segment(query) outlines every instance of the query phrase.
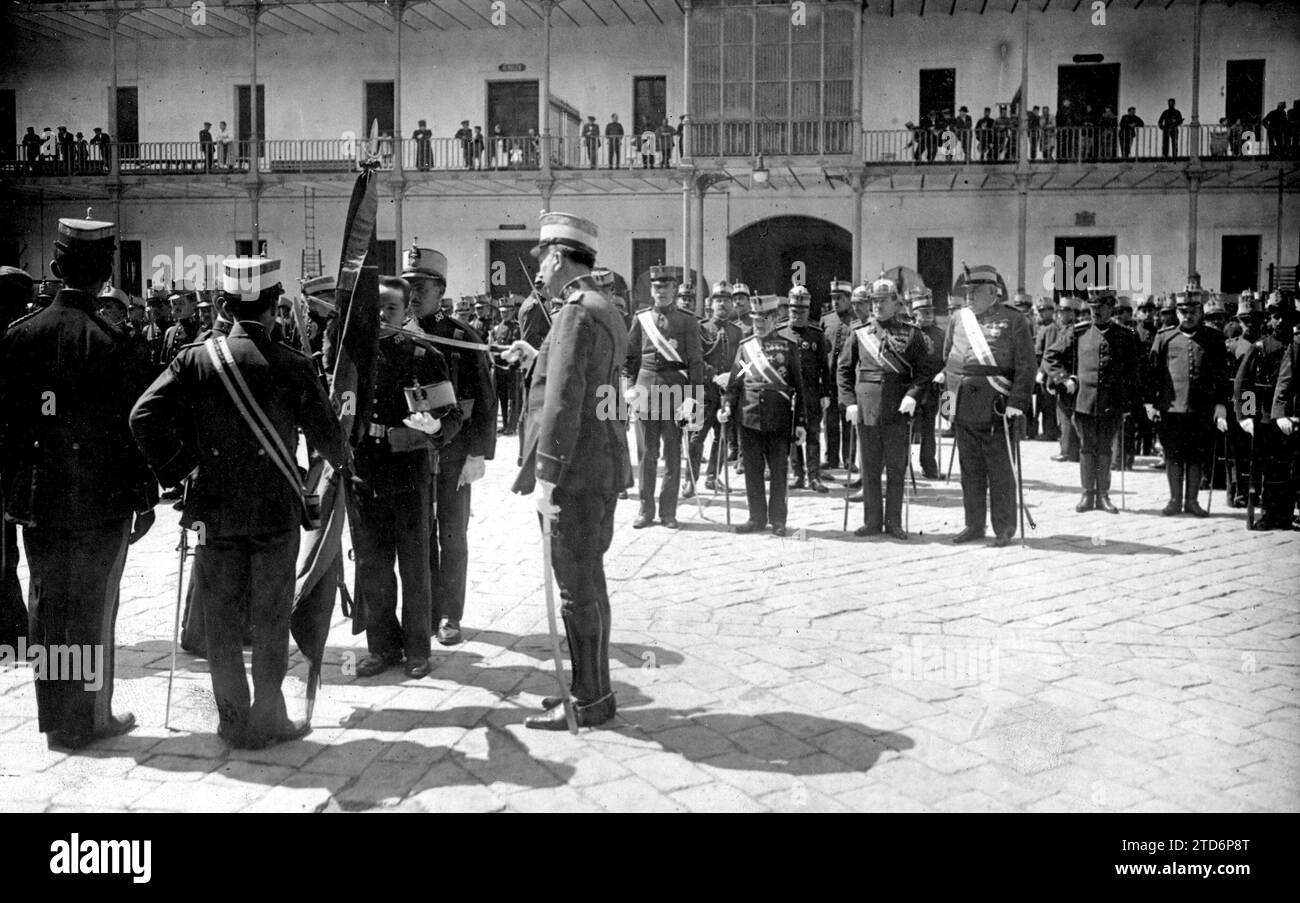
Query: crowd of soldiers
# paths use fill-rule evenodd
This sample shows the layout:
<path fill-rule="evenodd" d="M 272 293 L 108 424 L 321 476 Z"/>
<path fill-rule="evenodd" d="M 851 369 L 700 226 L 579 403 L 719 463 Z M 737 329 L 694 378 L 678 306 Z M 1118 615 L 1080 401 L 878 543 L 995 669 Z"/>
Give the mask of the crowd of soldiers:
<path fill-rule="evenodd" d="M 0 448 L 5 522 L 0 643 L 75 644 L 107 650 L 103 686 L 55 677 L 37 680 L 38 723 L 53 748 L 74 749 L 133 728 L 133 716 L 112 713 L 114 627 L 127 548 L 151 529 L 161 487 L 179 498 L 182 528 L 202 530 L 189 590 L 183 644 L 209 661 L 221 735 L 234 747 L 255 748 L 303 736 L 311 726 L 289 719 L 282 691 L 301 528 L 314 526 L 309 494 L 297 465 L 298 434 L 345 478 L 355 563 L 355 601 L 368 641 L 356 674 L 369 678 L 399 665 L 412 680 L 430 674 L 431 643 L 459 644 L 466 600 L 471 489 L 494 456 L 498 432 L 521 430 L 517 493 L 535 494 L 559 592 L 573 670 L 569 693 L 547 698 L 527 726 L 551 730 L 603 724 L 616 713 L 609 677 L 610 604 L 603 566 L 619 498 L 640 489 L 634 528 L 677 527 L 677 502 L 743 475 L 748 515 L 735 532 L 786 534 L 789 490 L 826 494 L 837 470 L 863 511 L 857 537 L 909 538 L 903 501 L 914 441 L 925 478 L 939 479 L 945 435 L 959 458 L 965 525 L 952 542 L 1010 543 L 1024 506 L 1019 448 L 1021 437 L 1061 441 L 1059 460 L 1079 463 L 1082 495 L 1076 510 L 1115 512 L 1109 474 L 1160 448 L 1171 492 L 1163 514 L 1206 516 L 1197 496 L 1223 458 L 1231 504 L 1263 508 L 1252 528 L 1292 528 L 1300 410 L 1294 306 L 1283 295 L 1241 297 L 1232 318 L 1193 282 L 1182 293 L 1136 307 L 1105 286 L 1055 305 L 1010 295 L 992 266 L 965 268 L 942 330 L 928 288 L 901 277 L 829 284 L 831 309 L 814 324 L 811 292 L 796 285 L 785 296 L 753 295 L 743 283 L 718 282 L 709 293 L 710 317 L 698 319 L 678 268 L 652 267 L 650 305 L 630 311 L 614 273 L 597 267 L 597 227 L 581 217 L 552 212 L 541 217 L 534 290 L 520 306 L 449 302 L 445 255 L 416 245 L 404 253 L 402 273 L 379 279 L 379 335 L 372 396 L 349 440 L 326 391 L 339 339 L 334 277 L 308 279 L 298 299 L 286 299 L 278 260 L 239 257 L 225 262 L 221 290 L 202 299 L 184 291 L 137 306 L 109 284 L 115 247 L 113 223 L 61 219 L 52 269 L 63 287 L 34 301 L 34 281 L 19 269 L 0 270 Z M 27 605 L 17 579 L 19 523 L 30 569 Z M 613 417 L 604 403 L 611 387 L 624 403 Z M 251 695 L 241 649 L 253 645 Z"/>

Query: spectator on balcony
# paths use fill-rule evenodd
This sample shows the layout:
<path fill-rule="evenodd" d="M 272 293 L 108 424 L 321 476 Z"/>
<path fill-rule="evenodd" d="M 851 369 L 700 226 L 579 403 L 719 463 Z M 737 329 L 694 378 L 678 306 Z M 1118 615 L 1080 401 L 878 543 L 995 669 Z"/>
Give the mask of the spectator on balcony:
<path fill-rule="evenodd" d="M 42 138 L 35 133 L 35 128 L 29 126 L 22 140 L 23 154 L 29 171 L 35 171 L 42 146 Z"/>
<path fill-rule="evenodd" d="M 42 134 L 40 158 L 43 164 L 42 169 L 52 169 L 54 162 L 57 158 L 57 145 L 54 134 L 49 127 L 45 127 Z"/>
<path fill-rule="evenodd" d="M 1011 114 L 1010 104 L 999 104 L 999 116 L 997 120 L 997 132 L 996 136 L 997 150 L 996 159 L 1007 160 L 1014 160 L 1017 154 L 1016 127 L 1016 120 Z"/>
<path fill-rule="evenodd" d="M 1080 109 L 1076 110 L 1076 123 L 1078 127 L 1079 143 L 1079 158 L 1090 162 L 1096 160 L 1098 151 L 1097 132 L 1097 116 L 1091 105 L 1082 104 Z"/>
<path fill-rule="evenodd" d="M 60 126 L 56 135 L 57 149 L 57 158 L 60 164 L 60 170 L 64 173 L 71 172 L 75 150 L 75 137 L 68 130 L 66 126 Z"/>
<path fill-rule="evenodd" d="M 1132 158 L 1132 145 L 1138 129 L 1144 128 L 1145 123 L 1136 113 L 1136 107 L 1130 106 L 1124 116 L 1120 118 L 1119 128 L 1120 145 L 1124 159 Z"/>
<path fill-rule="evenodd" d="M 1300 99 L 1296 99 L 1287 114 L 1289 155 L 1292 159 L 1300 158 Z"/>
<path fill-rule="evenodd" d="M 469 127 L 469 120 L 462 120 L 459 128 L 454 135 L 454 139 L 460 143 L 464 160 L 464 165 L 467 170 L 473 169 L 473 132 Z"/>
<path fill-rule="evenodd" d="M 991 154 L 996 160 L 995 135 L 996 122 L 991 116 L 991 108 L 985 107 L 981 118 L 975 125 L 976 137 L 980 146 L 980 158 L 981 162 L 987 161 Z"/>
<path fill-rule="evenodd" d="M 956 130 L 962 147 L 963 159 L 969 162 L 971 153 L 972 119 L 966 106 L 961 106 L 954 120 L 954 126 Z"/>
<path fill-rule="evenodd" d="M 1226 157 L 1229 152 L 1230 144 L 1233 138 L 1233 128 L 1228 125 L 1226 117 L 1220 117 L 1217 125 L 1210 128 L 1210 156 L 1215 157 Z M 1239 142 L 1240 128 L 1235 131 Z"/>
<path fill-rule="evenodd" d="M 922 118 L 922 126 L 926 128 L 925 141 L 925 156 L 928 163 L 934 162 L 938 149 L 942 142 L 942 136 L 945 120 L 937 110 L 932 110 L 928 115 Z"/>
<path fill-rule="evenodd" d="M 1270 156 L 1279 158 L 1285 156 L 1288 143 L 1288 122 L 1285 102 L 1280 102 L 1275 109 L 1263 117 L 1262 124 L 1267 134 L 1268 140 L 1268 152 Z"/>
<path fill-rule="evenodd" d="M 1043 160 L 1052 161 L 1056 135 L 1055 122 L 1048 106 L 1043 106 L 1040 121 L 1042 149 Z"/>
<path fill-rule="evenodd" d="M 1061 103 L 1056 122 L 1058 129 L 1058 158 L 1064 161 L 1071 161 L 1077 159 L 1078 141 L 1079 136 L 1077 130 L 1079 122 L 1071 100 L 1065 99 Z"/>
<path fill-rule="evenodd" d="M 204 122 L 199 134 L 199 141 L 201 150 L 204 172 L 211 172 L 214 154 L 214 142 L 211 130 L 212 123 L 208 122 Z"/>
<path fill-rule="evenodd" d="M 1034 105 L 1026 116 L 1026 124 L 1028 133 L 1029 149 L 1029 160 L 1037 160 L 1041 129 L 1041 115 L 1039 105 Z"/>
<path fill-rule="evenodd" d="M 484 164 L 484 158 L 486 143 L 482 130 L 482 126 L 476 125 L 474 128 L 473 145 L 474 163 L 474 168 L 482 170 Z"/>
<path fill-rule="evenodd" d="M 951 163 L 955 152 L 956 131 L 958 126 L 949 108 L 941 111 L 937 125 L 937 138 L 938 146 L 943 152 L 945 163 Z M 953 142 L 948 141 L 950 131 L 952 134 Z"/>
<path fill-rule="evenodd" d="M 911 155 L 914 163 L 920 163 L 923 155 L 926 139 L 927 129 L 910 121 L 904 123 L 910 134 L 910 141 L 904 146 L 904 151 L 911 149 Z"/>
<path fill-rule="evenodd" d="M 1228 143 L 1232 156 L 1240 156 L 1242 151 L 1242 143 L 1245 130 L 1244 125 L 1240 116 L 1227 125 Z M 1226 124 L 1226 116 L 1219 121 Z"/>
<path fill-rule="evenodd" d="M 509 161 L 508 152 L 504 136 L 500 124 L 496 124 L 493 128 L 491 140 L 488 146 L 488 167 L 493 169 L 506 167 Z"/>
<path fill-rule="evenodd" d="M 416 167 L 418 171 L 427 172 L 432 168 L 432 131 L 428 129 L 426 120 L 420 119 L 418 123 L 418 127 L 413 133 L 412 138 L 416 146 Z"/>
<path fill-rule="evenodd" d="M 525 164 L 528 169 L 538 169 L 540 164 L 541 142 L 535 128 L 529 128 L 525 144 Z"/>
<path fill-rule="evenodd" d="M 82 132 L 77 132 L 75 140 L 75 164 L 77 173 L 83 173 L 87 171 L 89 159 L 89 145 Z"/>
<path fill-rule="evenodd" d="M 110 151 L 109 136 L 96 126 L 88 143 L 91 152 L 91 156 L 96 162 L 101 170 L 105 171 L 109 168 L 111 149 Z"/>
<path fill-rule="evenodd" d="M 684 131 L 686 119 L 685 113 L 679 117 L 679 121 L 675 129 L 677 152 L 679 160 L 685 156 L 684 151 Z"/>
<path fill-rule="evenodd" d="M 1116 143 L 1118 123 L 1118 119 L 1113 109 L 1107 106 L 1103 111 L 1098 121 L 1100 145 L 1100 152 L 1103 159 L 1113 159 L 1116 155 Z"/>
<path fill-rule="evenodd" d="M 1178 130 L 1184 120 L 1182 114 L 1176 108 L 1174 98 L 1170 98 L 1167 105 L 1167 109 L 1163 112 L 1156 123 L 1162 134 L 1162 157 L 1178 157 Z"/>
<path fill-rule="evenodd" d="M 660 168 L 668 168 L 670 164 L 673 150 L 675 131 L 666 117 L 655 133 Z"/>
<path fill-rule="evenodd" d="M 637 143 L 643 169 L 652 169 L 655 165 L 655 151 L 656 135 L 649 120 L 644 120 Z"/>
<path fill-rule="evenodd" d="M 606 137 L 609 155 L 608 168 L 621 168 L 621 149 L 624 132 L 623 126 L 618 120 L 617 114 L 611 114 L 611 121 L 605 126 L 604 133 Z"/>
<path fill-rule="evenodd" d="M 599 149 L 600 128 L 594 115 L 589 115 L 586 122 L 582 127 L 581 133 L 589 163 L 589 168 L 596 169 Z"/>
<path fill-rule="evenodd" d="M 217 151 L 217 162 L 224 169 L 230 169 L 230 147 L 232 140 L 226 121 L 220 121 L 214 137 Z"/>

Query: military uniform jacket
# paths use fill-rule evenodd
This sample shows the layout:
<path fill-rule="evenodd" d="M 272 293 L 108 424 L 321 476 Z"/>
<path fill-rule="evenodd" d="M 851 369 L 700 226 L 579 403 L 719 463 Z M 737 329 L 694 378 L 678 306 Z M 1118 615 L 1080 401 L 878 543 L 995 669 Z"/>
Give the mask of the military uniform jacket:
<path fill-rule="evenodd" d="M 502 321 L 491 328 L 491 342 L 498 345 L 508 346 L 521 337 L 521 331 L 520 326 L 517 322 L 513 321 Z M 518 370 L 518 364 L 497 364 L 501 369 L 510 370 Z"/>
<path fill-rule="evenodd" d="M 624 374 L 641 386 L 670 385 L 701 386 L 704 381 L 700 323 L 694 316 L 675 307 L 664 309 L 651 307 L 637 314 L 628 333 L 627 354 L 624 369 Z M 649 333 L 642 326 L 641 319 L 644 315 L 652 318 L 660 334 L 675 351 L 681 361 L 675 361 L 660 351 Z"/>
<path fill-rule="evenodd" d="M 131 402 L 146 385 L 152 373 L 131 352 L 128 341 L 94 314 L 96 299 L 88 293 L 67 289 L 60 291 L 50 305 L 10 324 L 0 339 L 0 450 L 6 513 L 19 522 L 57 529 L 85 529 L 129 518 L 133 512 L 151 508 L 157 499 L 157 487 L 127 427 Z"/>
<path fill-rule="evenodd" d="M 196 316 L 173 324 L 166 332 L 163 351 L 163 357 L 160 363 L 165 366 L 180 353 L 181 349 L 187 345 L 193 343 L 202 330 L 201 322 Z"/>
<path fill-rule="evenodd" d="M 1271 418 L 1275 420 L 1284 417 L 1300 417 L 1300 338 L 1296 338 L 1287 347 L 1282 357 L 1278 372 L 1271 410 Z"/>
<path fill-rule="evenodd" d="M 156 323 L 148 323 L 143 327 L 142 334 L 146 346 L 149 363 L 155 368 L 165 367 L 171 360 L 166 355 L 166 342 L 169 326 Z"/>
<path fill-rule="evenodd" d="M 1020 312 L 1005 304 L 997 303 L 976 318 L 993 357 L 991 366 L 980 360 L 964 327 L 960 310 L 951 312 L 944 340 L 945 386 L 954 396 L 954 422 L 977 426 L 988 425 L 1000 420 L 1001 404 L 1029 412 L 1036 368 L 1032 338 L 1028 321 Z M 999 391 L 998 383 L 1008 392 Z"/>
<path fill-rule="evenodd" d="M 822 328 L 811 324 L 797 327 L 788 323 L 779 331 L 799 349 L 801 373 L 804 385 L 803 402 L 809 411 L 819 410 L 821 397 L 829 397 L 835 394 L 833 372 L 829 367 L 830 345 Z"/>
<path fill-rule="evenodd" d="M 846 313 L 846 317 L 842 318 L 838 313 L 832 311 L 820 317 L 820 325 L 828 342 L 829 348 L 828 369 L 833 372 L 844 344 L 851 331 L 850 324 L 852 316 Z"/>
<path fill-rule="evenodd" d="M 567 299 L 555 317 L 551 328 L 530 368 L 522 449 L 522 467 L 512 489 L 525 495 L 533 491 L 537 480 L 548 481 L 566 493 L 615 494 L 631 485 L 631 469 L 623 423 L 613 415 L 619 399 L 609 397 L 604 387 L 618 387 L 620 368 L 626 359 L 628 336 L 620 313 L 589 276 L 570 281 L 561 294 Z"/>
<path fill-rule="evenodd" d="M 837 366 L 839 402 L 845 406 L 856 404 L 858 408 L 858 423 L 867 426 L 886 426 L 904 423 L 907 419 L 897 410 L 903 398 L 910 395 L 920 405 L 935 372 L 926 340 L 919 329 L 898 319 L 881 323 L 873 319 L 864 326 L 856 324 L 841 352 Z M 880 356 L 867 352 L 857 334 L 857 328 L 863 329 L 879 346 Z"/>
<path fill-rule="evenodd" d="M 734 362 L 727 391 L 727 400 L 733 416 L 740 425 L 753 430 L 790 434 L 805 422 L 805 406 L 801 402 L 805 392 L 799 350 L 792 341 L 773 332 L 766 338 L 751 337 L 741 344 L 751 347 L 760 347 L 781 382 L 764 379 L 758 369 L 751 365 L 744 349 Z"/>
<path fill-rule="evenodd" d="M 1272 335 L 1267 335 L 1250 346 L 1235 374 L 1233 390 L 1233 406 L 1236 419 L 1241 420 L 1254 417 L 1262 421 L 1271 421 L 1273 400 L 1281 365 L 1288 347 Z"/>
<path fill-rule="evenodd" d="M 1175 326 L 1161 330 L 1154 341 L 1150 354 L 1150 379 L 1147 384 L 1147 401 L 1162 412 L 1203 414 L 1210 417 L 1215 404 L 1228 404 L 1227 354 L 1222 334 L 1202 323 L 1193 332 L 1188 333 Z"/>
<path fill-rule="evenodd" d="M 1140 348 L 1136 333 L 1112 319 L 1103 329 L 1094 324 L 1078 324 L 1045 352 L 1044 365 L 1053 384 L 1060 386 L 1072 377 L 1079 386 L 1071 399 L 1061 390 L 1061 398 L 1070 400 L 1076 413 L 1088 415 L 1122 414 L 1132 410 L 1140 384 Z"/>
<path fill-rule="evenodd" d="M 418 444 L 421 434 L 403 425 L 403 420 L 410 415 L 404 390 L 409 387 L 427 385 L 451 380 L 445 357 L 436 350 L 425 347 L 402 335 L 381 335 L 378 348 L 374 394 L 371 406 L 371 427 L 357 446 L 353 469 L 360 489 L 376 496 L 387 496 L 418 489 L 436 470 L 436 450 L 444 448 L 455 438 L 461 427 L 461 409 L 457 404 L 429 411 L 441 420 L 441 428 L 434 436 L 426 437 L 423 448 L 400 451 L 394 447 L 392 438 Z M 389 430 L 400 431 L 390 439 Z"/>
<path fill-rule="evenodd" d="M 547 303 L 534 291 L 525 301 L 519 310 L 520 337 L 535 349 L 539 349 L 542 342 L 546 337 L 552 325 L 552 320 Z"/>
<path fill-rule="evenodd" d="M 943 371 L 943 358 L 944 330 L 935 324 L 919 328 L 926 342 L 931 372 L 931 379 L 920 403 L 937 408 L 942 389 L 941 385 L 933 381 L 935 375 Z"/>
<path fill-rule="evenodd" d="M 491 360 L 487 352 L 448 346 L 439 346 L 449 367 L 454 388 L 463 413 L 469 407 L 469 416 L 463 417 L 459 433 L 440 453 L 442 463 L 457 466 L 470 456 L 492 459 L 495 453 L 496 435 L 497 397 L 493 381 Z M 429 335 L 463 342 L 482 343 L 483 339 L 463 321 L 439 311 L 418 321 L 420 328 Z"/>
<path fill-rule="evenodd" d="M 1035 345 L 1035 356 L 1046 376 L 1047 370 L 1046 365 L 1042 367 L 1046 351 L 1054 345 L 1060 336 L 1061 327 L 1058 323 L 1052 322 L 1037 330 L 1034 337 Z"/>
<path fill-rule="evenodd" d="M 702 353 L 704 365 L 705 393 L 707 398 L 721 400 L 721 389 L 712 381 L 718 374 L 729 373 L 736 359 L 743 336 L 739 326 L 730 321 L 719 321 L 711 319 L 700 324 Z"/>
<path fill-rule="evenodd" d="M 203 343 L 187 345 L 137 401 L 130 417 L 131 430 L 154 472 L 164 485 L 177 485 L 197 467 L 187 495 L 181 523 L 187 528 L 201 522 L 208 538 L 250 536 L 296 529 L 301 522 L 301 504 L 289 483 L 268 457 L 233 403 Z M 338 467 L 346 460 L 345 437 L 310 359 L 285 345 L 271 341 L 264 327 L 257 321 L 240 321 L 232 326 L 227 345 L 252 394 L 291 454 L 296 450 L 299 426 L 312 448 Z"/>

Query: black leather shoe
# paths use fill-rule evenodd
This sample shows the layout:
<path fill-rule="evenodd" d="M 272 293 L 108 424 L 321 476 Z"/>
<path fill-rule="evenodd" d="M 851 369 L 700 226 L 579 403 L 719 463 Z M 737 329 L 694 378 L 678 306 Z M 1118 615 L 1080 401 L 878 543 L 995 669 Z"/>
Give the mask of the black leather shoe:
<path fill-rule="evenodd" d="M 666 529 L 675 530 L 679 529 L 679 525 L 677 519 L 674 517 L 664 517 L 662 520 L 662 524 Z"/>
<path fill-rule="evenodd" d="M 744 462 L 737 462 L 735 467 L 735 471 L 737 475 L 742 475 L 746 472 L 743 463 Z"/>
<path fill-rule="evenodd" d="M 1229 502 L 1229 507 L 1236 509 L 1246 508 L 1247 504 L 1245 497 L 1241 496 L 1233 496 Z"/>
<path fill-rule="evenodd" d="M 819 475 L 819 479 L 824 482 L 835 482 L 839 479 L 834 474 L 826 472 L 828 467 L 838 467 L 838 465 L 825 465 Z"/>
<path fill-rule="evenodd" d="M 940 475 L 937 470 L 927 470 L 923 469 L 923 477 L 930 480 L 936 480 L 940 479 Z"/>
<path fill-rule="evenodd" d="M 799 476 L 788 484 L 788 488 L 792 490 L 800 489 L 801 490 L 806 488 L 805 477 Z"/>
<path fill-rule="evenodd" d="M 357 676 L 365 678 L 375 676 L 384 672 L 401 661 L 400 655 L 371 653 L 364 657 L 358 664 L 356 670 Z"/>
<path fill-rule="evenodd" d="M 968 543 L 985 537 L 985 530 L 982 528 L 966 527 L 951 540 L 955 544 L 961 544 Z"/>
<path fill-rule="evenodd" d="M 829 489 L 822 482 L 819 476 L 810 476 L 808 482 L 808 486 L 810 490 L 818 493 L 825 494 L 829 492 Z"/>
<path fill-rule="evenodd" d="M 735 527 L 733 531 L 737 534 L 746 534 L 760 532 L 763 530 L 763 525 L 753 522 L 746 522 Z"/>
<path fill-rule="evenodd" d="M 909 535 L 901 526 L 895 525 L 893 526 L 887 526 L 885 529 L 885 534 L 895 539 L 905 541 L 909 539 Z"/>
<path fill-rule="evenodd" d="M 1180 503 L 1171 499 L 1161 511 L 1161 516 L 1175 516 L 1181 513 L 1182 507 Z"/>
<path fill-rule="evenodd" d="M 1105 512 L 1111 514 L 1116 514 L 1120 511 L 1110 500 L 1107 493 L 1098 493 L 1096 497 L 1096 507 Z"/>
<path fill-rule="evenodd" d="M 432 669 L 428 658 L 415 658 L 407 660 L 404 666 L 404 673 L 408 678 L 419 679 L 428 676 Z"/>
<path fill-rule="evenodd" d="M 553 696 L 544 697 L 541 704 L 544 710 L 549 711 L 561 705 L 563 701 L 563 697 L 557 695 Z"/>
<path fill-rule="evenodd" d="M 849 496 L 849 502 L 853 503 L 857 503 L 862 502 L 864 497 L 862 492 L 859 492 Z"/>
<path fill-rule="evenodd" d="M 575 718 L 578 727 L 594 727 L 610 721 L 616 713 L 615 699 L 610 695 L 597 702 L 586 705 L 574 705 Z M 527 728 L 543 730 L 564 731 L 568 729 L 565 707 L 557 701 L 557 705 L 543 714 L 526 717 L 524 724 Z"/>
<path fill-rule="evenodd" d="M 633 529 L 642 529 L 654 524 L 654 519 L 645 515 L 639 515 L 634 521 L 632 525 Z"/>
<path fill-rule="evenodd" d="M 717 481 L 715 477 L 708 477 L 705 482 L 705 486 L 706 490 L 713 491 L 717 489 Z"/>
<path fill-rule="evenodd" d="M 79 733 L 64 731 L 52 731 L 47 736 L 47 744 L 49 749 L 73 751 L 81 749 L 98 740 L 124 735 L 136 727 L 136 717 L 129 712 L 119 716 L 110 716 L 107 726 L 98 731 Z"/>
<path fill-rule="evenodd" d="M 994 538 L 989 545 L 994 548 L 1001 548 L 1010 545 L 1014 538 L 1014 534 L 995 534 Z"/>
<path fill-rule="evenodd" d="M 240 748 L 253 750 L 262 749 L 284 742 L 290 742 L 304 738 L 311 733 L 311 724 L 306 721 L 293 721 L 287 720 L 283 725 L 267 733 L 248 732 L 245 738 L 245 742 Z"/>
<path fill-rule="evenodd" d="M 787 535 L 787 529 L 785 525 L 778 524 L 776 525 L 772 525 L 772 533 L 778 537 L 783 537 Z"/>
<path fill-rule="evenodd" d="M 1209 516 L 1209 513 L 1199 505 L 1199 501 L 1194 499 L 1184 503 L 1183 510 L 1187 513 L 1189 513 L 1199 518 L 1205 518 Z"/>
<path fill-rule="evenodd" d="M 878 535 L 881 531 L 881 525 L 877 524 L 875 525 L 863 525 L 854 530 L 855 537 L 862 537 Z"/>
<path fill-rule="evenodd" d="M 1075 508 L 1077 513 L 1083 513 L 1092 510 L 1095 506 L 1094 494 L 1090 492 L 1084 492 L 1081 497 Z"/>
<path fill-rule="evenodd" d="M 451 620 L 444 620 L 439 627 L 437 633 L 437 638 L 439 643 L 444 646 L 452 646 L 460 644 L 463 640 L 459 623 Z"/>
<path fill-rule="evenodd" d="M 695 493 L 690 484 L 684 484 L 679 491 L 679 497 L 683 499 L 690 499 L 694 497 Z"/>

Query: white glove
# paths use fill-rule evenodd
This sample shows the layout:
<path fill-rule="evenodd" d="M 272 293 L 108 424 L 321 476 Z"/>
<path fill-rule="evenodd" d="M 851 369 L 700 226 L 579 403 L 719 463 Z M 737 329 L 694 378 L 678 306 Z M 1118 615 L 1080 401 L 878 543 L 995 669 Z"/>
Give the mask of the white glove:
<path fill-rule="evenodd" d="M 1069 394 L 1074 394 L 1078 388 L 1078 383 L 1072 376 L 1063 383 L 1064 390 Z"/>
<path fill-rule="evenodd" d="M 846 408 L 845 417 L 846 422 L 852 423 L 856 423 L 858 416 L 858 406 L 855 404 L 851 404 Z"/>
<path fill-rule="evenodd" d="M 801 426 L 796 426 L 795 431 L 796 442 L 801 445 L 805 443 L 807 434 L 805 427 Z"/>
<path fill-rule="evenodd" d="M 694 398 L 689 397 L 684 399 L 678 410 L 677 419 L 681 420 L 690 421 L 694 419 L 696 411 L 696 402 Z"/>
<path fill-rule="evenodd" d="M 403 420 L 404 425 L 410 428 L 432 436 L 440 432 L 441 428 L 441 421 L 427 412 L 416 412 Z"/>
<path fill-rule="evenodd" d="M 1024 416 L 1024 412 L 1019 408 L 1012 406 L 1008 406 L 1006 409 L 1006 416 L 1009 418 L 1016 418 Z"/>
<path fill-rule="evenodd" d="M 537 491 L 536 506 L 539 513 L 546 520 L 553 521 L 561 510 L 553 501 L 553 493 L 555 489 L 555 484 L 542 480 L 537 480 Z"/>
<path fill-rule="evenodd" d="M 635 406 L 642 395 L 639 388 L 634 386 L 628 389 L 624 394 L 624 400 L 628 405 Z"/>
<path fill-rule="evenodd" d="M 822 397 L 820 401 L 821 401 L 821 408 L 824 412 L 829 408 L 830 404 L 830 397 Z"/>
<path fill-rule="evenodd" d="M 911 395 L 905 395 L 898 408 L 898 412 L 905 416 L 911 416 L 915 411 L 917 406 L 916 401 Z"/>
<path fill-rule="evenodd" d="M 713 383 L 721 389 L 725 391 L 729 385 L 730 379 L 730 372 L 721 373 L 713 378 Z"/>
<path fill-rule="evenodd" d="M 509 363 L 516 363 L 526 366 L 537 356 L 538 350 L 526 341 L 520 339 L 513 342 L 501 355 L 502 359 Z"/>
<path fill-rule="evenodd" d="M 1294 428 L 1295 418 L 1284 417 L 1278 419 L 1277 422 L 1278 427 L 1284 435 L 1291 436 Z"/>
<path fill-rule="evenodd" d="M 485 458 L 478 456 L 468 456 L 458 478 L 457 489 L 458 489 L 482 478 L 485 474 Z"/>
<path fill-rule="evenodd" d="M 1041 370 L 1036 372 L 1035 377 L 1035 382 L 1039 385 L 1043 384 L 1045 376 Z"/>
<path fill-rule="evenodd" d="M 719 411 L 717 417 L 718 423 L 726 423 L 730 420 L 731 414 L 729 405 L 723 405 Z"/>
<path fill-rule="evenodd" d="M 1159 413 L 1152 404 L 1144 404 L 1144 409 L 1149 420 L 1153 422 L 1159 422 L 1160 418 Z"/>
<path fill-rule="evenodd" d="M 1226 418 L 1226 409 L 1224 405 L 1220 404 L 1215 406 L 1214 411 L 1214 421 L 1217 429 L 1221 432 L 1226 433 L 1228 426 Z"/>
<path fill-rule="evenodd" d="M 942 385 L 945 383 L 946 379 L 945 371 L 939 371 L 935 376 L 932 381 L 937 384 Z"/>
<path fill-rule="evenodd" d="M 1239 425 L 1243 431 L 1253 437 L 1254 435 L 1254 422 L 1252 418 L 1247 418 L 1239 421 Z"/>

